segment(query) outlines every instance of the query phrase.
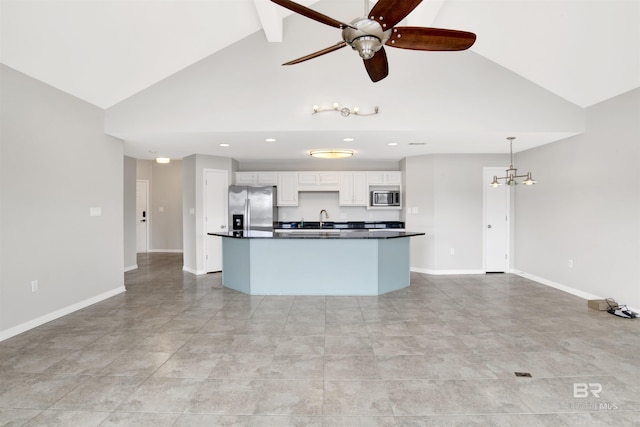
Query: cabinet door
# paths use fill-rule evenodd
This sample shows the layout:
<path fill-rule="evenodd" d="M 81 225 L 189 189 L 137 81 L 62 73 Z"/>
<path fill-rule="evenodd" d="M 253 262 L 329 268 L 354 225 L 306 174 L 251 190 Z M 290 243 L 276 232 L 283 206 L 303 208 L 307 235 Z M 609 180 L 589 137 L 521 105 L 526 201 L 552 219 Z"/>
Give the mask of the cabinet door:
<path fill-rule="evenodd" d="M 353 190 L 354 188 L 354 173 L 350 172 L 344 172 L 340 173 L 339 192 L 339 206 L 353 206 L 354 194 Z"/>
<path fill-rule="evenodd" d="M 367 172 L 367 181 L 369 185 L 374 184 L 384 184 L 384 172 Z"/>
<path fill-rule="evenodd" d="M 253 172 L 236 172 L 235 177 L 235 184 L 238 185 L 255 185 L 256 183 L 256 174 Z"/>
<path fill-rule="evenodd" d="M 276 186 L 278 183 L 278 172 L 258 172 L 255 179 L 257 185 L 272 186 Z"/>
<path fill-rule="evenodd" d="M 393 171 L 389 172 L 385 172 L 385 176 L 384 178 L 385 184 L 398 185 L 400 185 L 402 181 L 402 172 L 396 171 Z"/>
<path fill-rule="evenodd" d="M 298 184 L 301 186 L 314 186 L 318 184 L 318 173 L 316 172 L 300 172 L 296 175 L 298 175 Z"/>
<path fill-rule="evenodd" d="M 353 195 L 352 200 L 354 206 L 368 206 L 368 192 L 367 181 L 365 172 L 353 172 Z"/>
<path fill-rule="evenodd" d="M 338 173 L 334 172 L 318 172 L 318 184 L 322 186 L 328 185 L 329 186 L 335 186 L 339 185 L 339 178 Z"/>
<path fill-rule="evenodd" d="M 294 172 L 283 172 L 278 174 L 277 197 L 277 202 L 278 206 L 298 206 L 298 173 Z"/>

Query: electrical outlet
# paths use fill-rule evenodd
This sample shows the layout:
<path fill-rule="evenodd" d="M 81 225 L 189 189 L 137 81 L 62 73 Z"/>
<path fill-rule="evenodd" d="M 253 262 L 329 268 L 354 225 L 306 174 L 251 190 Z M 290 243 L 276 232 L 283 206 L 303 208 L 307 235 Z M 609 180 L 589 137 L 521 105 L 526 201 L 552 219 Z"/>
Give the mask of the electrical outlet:
<path fill-rule="evenodd" d="M 450 248 L 450 255 L 455 255 L 455 250 L 454 248 Z"/>
<path fill-rule="evenodd" d="M 32 281 L 31 282 L 31 288 L 32 292 L 34 292 L 38 291 L 38 280 L 34 280 Z"/>
<path fill-rule="evenodd" d="M 568 268 L 573 268 L 573 260 L 568 260 L 568 263 L 567 264 Z"/>

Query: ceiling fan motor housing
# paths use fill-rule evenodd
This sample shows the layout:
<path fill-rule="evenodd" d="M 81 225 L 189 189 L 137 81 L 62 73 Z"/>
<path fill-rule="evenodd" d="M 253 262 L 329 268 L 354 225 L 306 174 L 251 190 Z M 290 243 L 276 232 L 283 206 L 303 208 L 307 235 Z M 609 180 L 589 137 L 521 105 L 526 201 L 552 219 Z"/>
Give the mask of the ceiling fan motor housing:
<path fill-rule="evenodd" d="M 345 27 L 342 32 L 343 40 L 350 46 L 359 53 L 360 57 L 366 60 L 372 58 L 381 48 L 389 38 L 391 34 L 391 29 L 384 31 L 381 26 L 377 21 L 365 18 L 360 18 L 349 23 L 356 28 Z"/>

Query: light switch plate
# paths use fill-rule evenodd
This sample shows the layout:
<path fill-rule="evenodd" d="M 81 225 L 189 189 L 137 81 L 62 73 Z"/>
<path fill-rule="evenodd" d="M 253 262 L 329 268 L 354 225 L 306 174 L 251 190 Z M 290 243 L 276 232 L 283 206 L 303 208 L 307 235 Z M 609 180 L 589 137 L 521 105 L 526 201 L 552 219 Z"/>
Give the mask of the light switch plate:
<path fill-rule="evenodd" d="M 91 208 L 90 209 L 90 216 L 94 217 L 101 216 L 101 208 L 99 207 L 93 207 Z"/>

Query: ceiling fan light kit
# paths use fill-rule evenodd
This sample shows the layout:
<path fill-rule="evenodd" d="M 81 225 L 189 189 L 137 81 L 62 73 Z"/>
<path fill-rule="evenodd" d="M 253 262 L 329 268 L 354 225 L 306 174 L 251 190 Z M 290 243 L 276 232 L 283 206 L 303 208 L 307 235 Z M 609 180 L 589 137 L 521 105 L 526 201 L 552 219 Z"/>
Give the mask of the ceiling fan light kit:
<path fill-rule="evenodd" d="M 373 112 L 366 113 L 362 113 L 357 105 L 351 109 L 347 107 L 340 107 L 338 103 L 334 103 L 331 108 L 321 108 L 317 105 L 314 105 L 312 114 L 315 114 L 323 112 L 339 112 L 343 117 L 347 117 L 352 114 L 362 116 L 368 116 L 375 115 L 379 113 L 379 107 L 375 105 Z"/>
<path fill-rule="evenodd" d="M 321 158 L 326 159 L 331 159 L 344 158 L 353 156 L 354 152 L 351 150 L 311 150 L 309 154 L 313 157 Z"/>
<path fill-rule="evenodd" d="M 368 1 L 365 2 L 365 17 L 355 19 L 350 23 L 341 22 L 290 0 L 270 0 L 275 3 L 294 12 L 326 25 L 341 29 L 343 41 L 337 43 L 329 47 L 283 64 L 289 65 L 297 64 L 326 54 L 342 48 L 348 45 L 358 52 L 364 63 L 365 68 L 370 78 L 374 83 L 383 79 L 388 75 L 388 63 L 384 45 L 392 47 L 414 50 L 431 51 L 455 51 L 467 49 L 473 45 L 477 36 L 471 32 L 444 29 L 421 27 L 397 27 L 395 26 L 420 4 L 422 0 L 379 0 L 369 12 Z"/>
<path fill-rule="evenodd" d="M 494 176 L 490 186 L 495 188 L 502 186 L 500 180 L 505 180 L 506 185 L 510 186 L 514 186 L 518 184 L 517 178 L 525 178 L 525 180 L 521 183 L 528 186 L 533 185 L 538 182 L 532 178 L 532 173 L 528 171 L 526 175 L 517 175 L 517 169 L 513 165 L 513 159 L 512 144 L 515 137 L 506 137 L 509 142 L 510 152 L 510 165 L 508 169 L 506 169 L 506 176 L 502 177 Z"/>

